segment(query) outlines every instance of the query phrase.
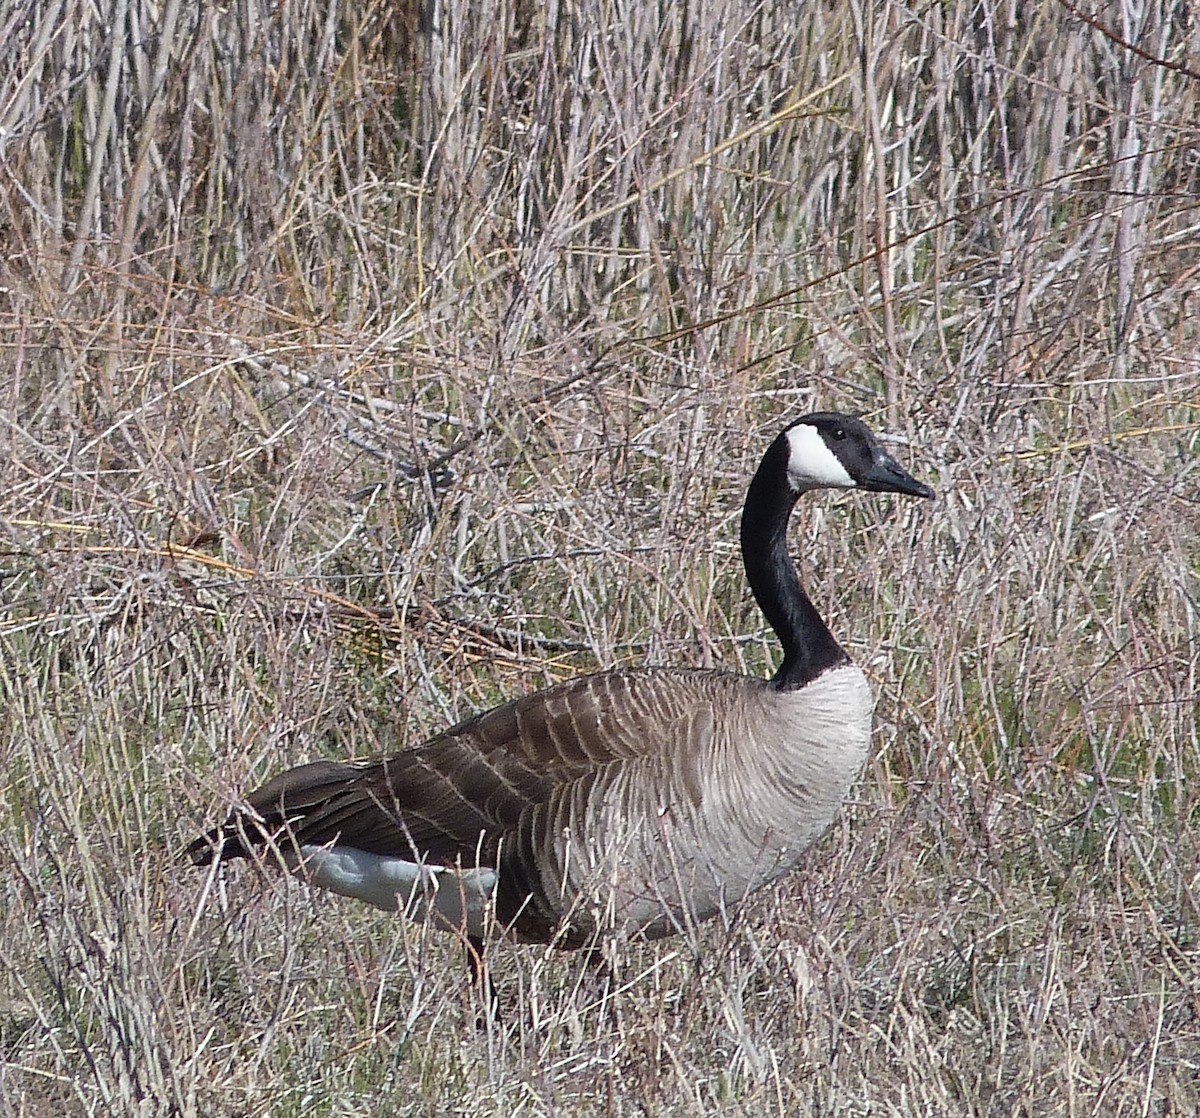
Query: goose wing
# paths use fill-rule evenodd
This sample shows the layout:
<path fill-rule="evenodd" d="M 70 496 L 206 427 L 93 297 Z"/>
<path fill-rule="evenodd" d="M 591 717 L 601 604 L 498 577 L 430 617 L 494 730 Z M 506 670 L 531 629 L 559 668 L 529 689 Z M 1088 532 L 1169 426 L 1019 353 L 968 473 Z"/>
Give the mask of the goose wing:
<path fill-rule="evenodd" d="M 448 729 L 416 749 L 369 763 L 321 761 L 283 772 L 247 798 L 249 811 L 236 812 L 225 824 L 192 843 L 187 852 L 199 864 L 210 862 L 218 849 L 222 858 L 246 856 L 253 847 L 278 839 L 299 845 L 341 844 L 376 854 L 409 858 L 435 864 L 494 865 L 500 841 L 535 811 L 561 799 L 568 789 L 591 784 L 602 772 L 654 753 L 687 754 L 687 726 L 712 723 L 694 718 L 697 697 L 679 694 L 680 679 L 707 673 L 663 672 L 614 672 L 580 678 L 502 705 Z"/>

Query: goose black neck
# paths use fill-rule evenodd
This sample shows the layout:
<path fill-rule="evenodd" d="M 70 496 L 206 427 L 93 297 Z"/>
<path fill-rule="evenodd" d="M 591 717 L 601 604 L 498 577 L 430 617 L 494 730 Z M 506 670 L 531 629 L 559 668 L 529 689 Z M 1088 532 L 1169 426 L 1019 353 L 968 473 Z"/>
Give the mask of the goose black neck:
<path fill-rule="evenodd" d="M 741 521 L 741 548 L 748 582 L 761 611 L 781 642 L 784 657 L 771 682 L 779 690 L 802 688 L 830 668 L 849 662 L 849 658 L 834 638 L 805 591 L 787 548 L 787 528 L 796 497 L 786 482 L 787 446 L 782 440 L 771 447 L 750 484 Z"/>

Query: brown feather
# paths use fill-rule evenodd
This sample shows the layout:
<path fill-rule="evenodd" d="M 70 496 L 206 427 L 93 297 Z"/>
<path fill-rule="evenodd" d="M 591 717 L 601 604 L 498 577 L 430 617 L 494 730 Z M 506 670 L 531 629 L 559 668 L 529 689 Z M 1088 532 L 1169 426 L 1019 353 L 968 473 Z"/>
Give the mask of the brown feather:
<path fill-rule="evenodd" d="M 717 711 L 768 689 L 762 681 L 703 671 L 647 670 L 602 674 L 576 679 L 468 719 L 415 749 L 370 763 L 319 761 L 281 773 L 248 797 L 245 808 L 187 848 L 196 864 L 250 856 L 254 846 L 285 840 L 287 847 L 336 845 L 447 867 L 499 869 L 496 897 L 497 918 L 522 938 L 577 945 L 594 933 L 595 918 L 570 915 L 573 870 L 562 848 L 563 835 L 585 836 L 596 801 L 615 796 L 614 811 L 638 812 L 644 805 L 629 803 L 632 771 L 670 798 L 671 771 L 676 775 L 681 813 L 696 813 L 704 804 L 704 778 L 697 761 L 711 752 Z"/>
<path fill-rule="evenodd" d="M 285 827 L 296 844 L 344 843 L 373 853 L 411 857 L 416 850 L 432 865 L 474 864 L 482 834 L 484 851 L 493 855 L 501 838 L 534 806 L 548 802 L 554 789 L 580 780 L 608 765 L 633 758 L 655 746 L 653 727 L 637 721 L 647 713 L 635 699 L 633 681 L 647 682 L 690 673 L 642 671 L 582 677 L 505 704 L 460 723 L 413 750 L 370 763 L 318 761 L 283 772 L 246 798 L 249 811 L 236 812 L 220 827 L 191 843 L 186 852 L 197 865 L 208 864 L 223 839 L 222 861 L 251 855 L 239 836 L 260 834 L 264 842 Z M 637 724 L 637 733 L 625 732 L 625 727 Z"/>

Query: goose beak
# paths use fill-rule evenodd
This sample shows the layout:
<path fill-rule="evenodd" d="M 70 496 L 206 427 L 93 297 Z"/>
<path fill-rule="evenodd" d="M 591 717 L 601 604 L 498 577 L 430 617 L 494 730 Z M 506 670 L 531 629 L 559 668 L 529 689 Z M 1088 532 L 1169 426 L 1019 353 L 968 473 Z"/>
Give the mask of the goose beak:
<path fill-rule="evenodd" d="M 858 481 L 857 488 L 873 492 L 893 492 L 930 499 L 935 497 L 935 491 L 909 474 L 898 462 L 882 449 L 877 449 L 872 465 Z"/>

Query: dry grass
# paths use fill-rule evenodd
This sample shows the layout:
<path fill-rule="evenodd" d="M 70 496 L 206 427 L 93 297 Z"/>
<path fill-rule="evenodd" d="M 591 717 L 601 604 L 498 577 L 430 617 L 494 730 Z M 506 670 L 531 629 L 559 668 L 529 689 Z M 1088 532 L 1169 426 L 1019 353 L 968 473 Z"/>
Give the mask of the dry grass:
<path fill-rule="evenodd" d="M 360 5 L 31 0 L 0 5 L 0 389 L 3 393 L 0 880 L 0 1114 L 1188 1115 L 1200 1112 L 1200 608 L 1197 22 L 1183 1 L 1027 4 L 638 4 Z M 740 492 L 766 437 L 786 419 L 815 406 L 852 408 L 912 442 L 902 455 L 942 496 L 931 508 L 887 500 L 812 501 L 794 532 L 815 595 L 880 691 L 878 751 L 846 812 L 800 873 L 728 926 L 629 953 L 617 1002 L 598 1006 L 574 961 L 510 947 L 496 957 L 515 1032 L 477 1035 L 458 950 L 444 938 L 247 870 L 207 878 L 179 863 L 180 845 L 249 784 L 293 761 L 396 747 L 495 700 L 598 665 L 675 662 L 765 671 L 773 651 L 744 588 L 734 543 Z"/>

